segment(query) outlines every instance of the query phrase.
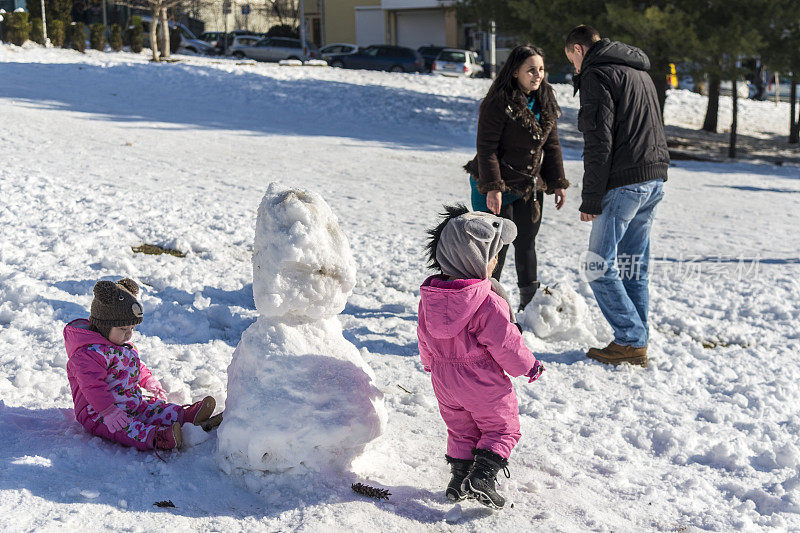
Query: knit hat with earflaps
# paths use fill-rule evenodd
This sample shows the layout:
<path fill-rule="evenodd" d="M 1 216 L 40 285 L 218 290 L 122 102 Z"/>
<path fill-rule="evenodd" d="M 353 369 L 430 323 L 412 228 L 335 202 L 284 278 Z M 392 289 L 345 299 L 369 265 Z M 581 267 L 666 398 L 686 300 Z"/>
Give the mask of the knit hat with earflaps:
<path fill-rule="evenodd" d="M 143 309 L 136 297 L 139 291 L 139 286 L 132 280 L 127 277 L 116 282 L 108 281 L 100 281 L 96 283 L 93 290 L 94 296 L 91 307 L 90 323 L 95 326 L 101 331 L 106 331 L 112 327 L 120 327 L 140 324 L 143 319 Z"/>

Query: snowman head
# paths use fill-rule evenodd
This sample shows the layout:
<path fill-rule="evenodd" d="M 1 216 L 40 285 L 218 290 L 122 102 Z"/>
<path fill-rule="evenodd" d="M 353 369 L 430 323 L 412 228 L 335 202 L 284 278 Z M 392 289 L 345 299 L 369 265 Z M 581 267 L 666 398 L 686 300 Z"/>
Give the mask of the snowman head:
<path fill-rule="evenodd" d="M 309 190 L 289 188 L 277 183 L 271 183 L 258 209 L 253 260 L 253 290 L 256 307 L 261 316 L 306 319 L 320 319 L 338 314 L 343 310 L 347 299 L 355 284 L 356 269 L 347 238 L 339 227 L 338 219 L 320 195 Z"/>

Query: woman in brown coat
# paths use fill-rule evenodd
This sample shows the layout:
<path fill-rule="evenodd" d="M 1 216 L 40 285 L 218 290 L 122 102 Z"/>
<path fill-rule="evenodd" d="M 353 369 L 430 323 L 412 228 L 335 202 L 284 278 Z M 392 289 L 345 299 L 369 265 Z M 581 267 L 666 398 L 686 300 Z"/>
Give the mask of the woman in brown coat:
<path fill-rule="evenodd" d="M 557 130 L 557 119 L 561 113 L 552 88 L 545 79 L 543 51 L 535 46 L 527 45 L 514 48 L 489 90 L 480 107 L 477 137 L 477 156 L 464 167 L 471 176 L 473 210 L 488 211 L 513 221 L 519 230 L 514 242 L 516 267 L 520 294 L 520 311 L 530 302 L 539 286 L 535 241 L 541 221 L 541 207 L 544 193 L 555 195 L 555 208 L 560 209 L 565 203 L 565 190 L 569 185 L 564 174 L 561 150 Z M 499 280 L 508 246 L 502 249 L 493 277 Z"/>

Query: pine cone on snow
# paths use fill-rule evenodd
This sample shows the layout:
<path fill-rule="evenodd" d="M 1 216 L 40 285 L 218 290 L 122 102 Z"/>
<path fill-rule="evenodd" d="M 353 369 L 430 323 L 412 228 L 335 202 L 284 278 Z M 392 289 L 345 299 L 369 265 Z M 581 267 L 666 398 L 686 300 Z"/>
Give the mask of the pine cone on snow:
<path fill-rule="evenodd" d="M 377 499 L 384 499 L 388 500 L 391 493 L 385 489 L 381 489 L 373 487 L 359 483 L 355 483 L 351 485 L 352 490 L 357 493 L 366 496 Z"/>

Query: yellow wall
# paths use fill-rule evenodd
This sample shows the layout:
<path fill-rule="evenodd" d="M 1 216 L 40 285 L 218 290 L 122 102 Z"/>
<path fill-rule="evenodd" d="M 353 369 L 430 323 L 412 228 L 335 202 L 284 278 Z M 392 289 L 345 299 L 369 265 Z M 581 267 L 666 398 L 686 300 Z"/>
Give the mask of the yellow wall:
<path fill-rule="evenodd" d="M 324 0 L 324 13 L 325 39 L 326 43 L 334 43 L 339 42 L 352 43 L 356 43 L 356 29 L 355 6 L 381 6 L 381 0 Z"/>
<path fill-rule="evenodd" d="M 464 45 L 460 41 L 460 27 L 457 18 L 455 9 L 447 9 L 445 12 L 445 22 L 446 46 L 453 48 L 460 48 Z"/>

